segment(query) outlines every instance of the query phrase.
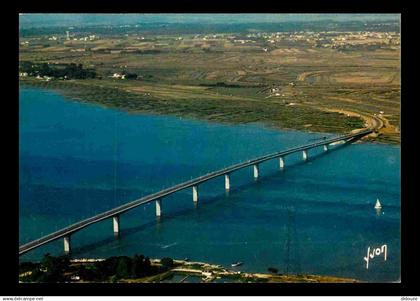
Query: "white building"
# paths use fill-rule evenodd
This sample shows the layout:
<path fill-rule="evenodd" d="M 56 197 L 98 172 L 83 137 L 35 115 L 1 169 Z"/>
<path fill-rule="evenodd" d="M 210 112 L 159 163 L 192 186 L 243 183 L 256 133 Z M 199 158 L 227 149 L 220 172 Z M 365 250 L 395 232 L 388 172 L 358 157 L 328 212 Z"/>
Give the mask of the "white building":
<path fill-rule="evenodd" d="M 125 74 L 115 73 L 112 75 L 112 78 L 123 79 L 125 79 Z"/>

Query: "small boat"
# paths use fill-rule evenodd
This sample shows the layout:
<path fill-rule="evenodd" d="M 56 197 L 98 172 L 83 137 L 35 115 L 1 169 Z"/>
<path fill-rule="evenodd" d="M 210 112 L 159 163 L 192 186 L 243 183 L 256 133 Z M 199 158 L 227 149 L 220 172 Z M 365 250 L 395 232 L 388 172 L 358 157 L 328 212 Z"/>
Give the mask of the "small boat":
<path fill-rule="evenodd" d="M 377 209 L 381 209 L 382 207 L 380 202 L 378 198 L 376 201 L 375 207 L 373 208 Z"/>
<path fill-rule="evenodd" d="M 184 257 L 184 261 L 187 261 L 185 262 L 189 261 L 189 259 L 187 256 L 185 259 Z"/>
<path fill-rule="evenodd" d="M 237 263 L 232 263 L 231 266 L 234 267 L 240 266 L 244 263 L 242 262 L 235 262 Z"/>

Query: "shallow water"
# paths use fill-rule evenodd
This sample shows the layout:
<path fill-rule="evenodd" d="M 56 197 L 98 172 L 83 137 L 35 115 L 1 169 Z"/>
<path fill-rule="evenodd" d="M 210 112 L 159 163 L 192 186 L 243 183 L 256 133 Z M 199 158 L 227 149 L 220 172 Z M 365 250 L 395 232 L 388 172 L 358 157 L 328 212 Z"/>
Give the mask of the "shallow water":
<path fill-rule="evenodd" d="M 398 281 L 400 277 L 400 148 L 395 146 L 368 144 L 353 144 L 322 154 L 322 149 L 309 151 L 310 161 L 302 165 L 300 153 L 286 157 L 286 168 L 279 172 L 277 159 L 261 164 L 260 169 L 261 178 L 257 182 L 253 180 L 251 167 L 231 174 L 231 191 L 226 195 L 222 176 L 199 186 L 200 199 L 198 207 L 193 206 L 191 190 L 184 190 L 163 199 L 163 217 L 156 220 L 154 203 L 139 207 L 121 216 L 121 235 L 118 240 L 113 237 L 111 220 L 106 220 L 86 228 L 72 236 L 73 257 L 99 257 L 141 254 L 154 258 L 169 257 L 209 262 L 229 266 L 231 262 L 242 261 L 241 271 L 266 272 L 268 267 L 274 267 L 283 273 L 307 273 L 349 277 L 372 281 Z M 135 115 L 69 100 L 52 92 L 38 89 L 20 89 L 20 212 L 20 243 L 25 243 L 87 217 L 216 169 L 272 152 L 307 143 L 326 135 L 291 131 L 281 131 L 265 128 L 260 125 L 224 125 L 165 116 Z M 38 259 L 46 252 L 58 255 L 63 252 L 63 243 L 60 239 L 21 256 L 21 260 Z M 369 246 L 376 247 L 387 244 L 388 252 L 386 261 L 380 256 L 370 260 L 368 270 L 363 259 Z M 380 198 L 383 208 L 379 214 L 373 209 L 376 198 Z"/>

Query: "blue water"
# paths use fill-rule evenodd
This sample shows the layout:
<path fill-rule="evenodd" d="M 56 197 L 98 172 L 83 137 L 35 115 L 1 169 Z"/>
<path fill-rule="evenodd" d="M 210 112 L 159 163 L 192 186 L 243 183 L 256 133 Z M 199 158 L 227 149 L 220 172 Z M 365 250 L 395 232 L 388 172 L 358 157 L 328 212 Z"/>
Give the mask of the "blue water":
<path fill-rule="evenodd" d="M 182 191 L 163 199 L 163 217 L 156 220 L 154 203 L 140 207 L 121 215 L 121 237 L 117 239 L 113 237 L 111 220 L 105 220 L 72 235 L 73 257 L 99 257 L 141 254 L 154 258 L 169 257 L 181 259 L 187 257 L 195 261 L 204 261 L 229 266 L 232 262 L 243 261 L 242 271 L 266 272 L 268 267 L 274 267 L 284 273 L 307 273 L 350 277 L 373 282 L 400 281 L 400 147 L 368 143 L 345 146 L 322 155 L 322 150 L 310 150 L 310 161 L 303 164 L 299 153 L 286 157 L 286 169 L 279 172 L 277 159 L 260 165 L 261 179 L 253 181 L 251 167 L 231 174 L 231 191 L 226 195 L 222 176 L 199 186 L 200 201 L 196 208 L 193 203 L 191 190 Z M 52 92 L 38 89 L 20 89 L 20 175 L 19 222 L 20 244 L 25 243 L 87 217 L 207 172 L 261 155 L 310 142 L 325 135 L 292 131 L 281 131 L 265 128 L 260 125 L 225 125 L 165 116 L 135 115 L 70 100 Z M 63 253 L 63 243 L 60 239 L 21 256 L 21 260 L 37 260 L 47 252 L 58 255 Z M 370 260 L 368 270 L 363 259 L 369 246 L 377 247 L 383 244 L 388 246 L 387 262 L 381 256 Z M 378 196 L 384 209 L 378 215 L 373 207 Z"/>

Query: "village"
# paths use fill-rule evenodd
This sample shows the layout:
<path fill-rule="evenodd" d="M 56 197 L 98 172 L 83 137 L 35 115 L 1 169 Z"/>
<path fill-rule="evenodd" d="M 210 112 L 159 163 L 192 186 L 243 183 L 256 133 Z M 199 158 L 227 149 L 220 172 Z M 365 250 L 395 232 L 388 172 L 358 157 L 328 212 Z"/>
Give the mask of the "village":
<path fill-rule="evenodd" d="M 127 34 L 119 38 L 124 38 L 128 40 L 139 41 L 144 42 L 139 44 L 139 46 L 151 45 L 153 49 L 165 48 L 176 43 L 182 45 L 192 43 L 194 47 L 201 46 L 208 44 L 215 47 L 227 42 L 236 45 L 258 47 L 259 51 L 267 52 L 286 43 L 298 43 L 301 47 L 302 43 L 307 47 L 316 48 L 345 49 L 351 47 L 372 46 L 394 49 L 400 45 L 400 34 L 396 32 L 367 32 L 363 31 L 355 32 L 346 32 L 324 31 L 317 32 L 305 31 L 299 32 L 277 32 L 271 33 L 263 32 L 244 34 L 200 34 L 180 36 L 176 35 L 172 36 L 145 36 L 141 34 Z M 28 47 L 31 45 L 38 45 L 47 41 L 54 42 L 71 48 L 71 51 L 99 51 L 94 46 L 102 43 L 106 40 L 112 39 L 112 37 L 101 37 L 96 34 L 83 34 L 67 31 L 62 34 L 32 38 L 21 38 L 20 47 Z M 129 52 L 141 47 L 130 46 L 125 48 L 120 49 L 120 51 Z M 109 49 L 110 52 L 117 53 L 115 49 Z M 80 47 L 73 48 L 76 46 L 84 46 Z"/>

